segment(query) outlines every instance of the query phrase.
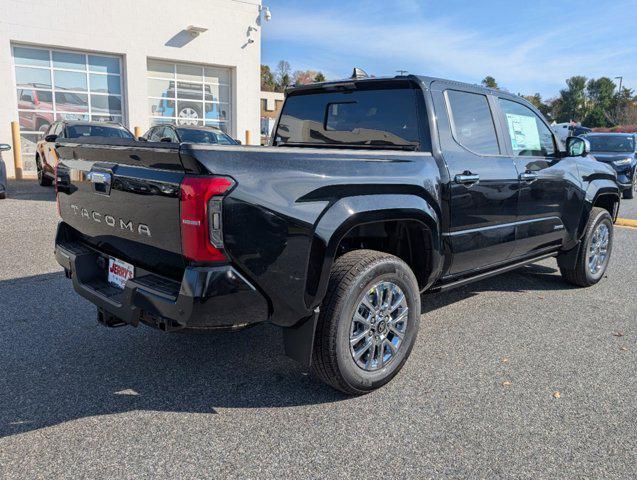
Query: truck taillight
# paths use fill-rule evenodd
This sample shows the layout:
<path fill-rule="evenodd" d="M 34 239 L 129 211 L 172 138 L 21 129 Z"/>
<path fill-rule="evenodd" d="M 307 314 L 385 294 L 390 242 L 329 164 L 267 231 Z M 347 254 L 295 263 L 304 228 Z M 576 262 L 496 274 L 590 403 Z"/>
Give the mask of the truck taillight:
<path fill-rule="evenodd" d="M 223 196 L 233 187 L 234 183 L 232 179 L 225 177 L 205 177 L 185 176 L 181 184 L 181 191 L 180 210 L 182 249 L 183 255 L 191 261 L 200 262 L 214 262 L 227 260 L 223 251 L 222 216 L 222 204 Z"/>

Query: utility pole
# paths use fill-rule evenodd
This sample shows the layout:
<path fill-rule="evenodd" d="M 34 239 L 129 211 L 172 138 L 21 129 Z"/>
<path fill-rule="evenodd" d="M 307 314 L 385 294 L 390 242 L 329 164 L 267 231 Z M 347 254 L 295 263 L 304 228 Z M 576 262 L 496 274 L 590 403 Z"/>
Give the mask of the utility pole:
<path fill-rule="evenodd" d="M 619 79 L 619 87 L 617 96 L 616 117 L 616 123 L 619 123 L 620 109 L 621 109 L 620 104 L 622 89 L 623 76 L 619 76 L 615 77 L 615 79 Z"/>
<path fill-rule="evenodd" d="M 403 76 L 407 74 L 409 72 L 406 70 L 396 70 L 397 73 L 401 76 Z"/>

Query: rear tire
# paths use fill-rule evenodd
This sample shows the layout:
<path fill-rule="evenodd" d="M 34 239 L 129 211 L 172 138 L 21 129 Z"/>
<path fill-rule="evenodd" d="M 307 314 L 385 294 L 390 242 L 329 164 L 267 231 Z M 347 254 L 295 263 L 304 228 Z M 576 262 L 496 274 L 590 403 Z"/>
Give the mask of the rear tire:
<path fill-rule="evenodd" d="M 599 282 L 606 272 L 612 251 L 613 235 L 613 224 L 612 219 L 608 211 L 602 208 L 594 207 L 591 211 L 584 235 L 579 247 L 575 268 L 563 265 L 558 256 L 558 263 L 562 276 L 567 282 L 580 287 L 589 287 Z"/>
<path fill-rule="evenodd" d="M 420 294 L 417 281 L 411 269 L 400 259 L 392 255 L 372 250 L 359 250 L 345 254 L 334 262 L 329 281 L 327 293 L 322 305 L 317 325 L 312 358 L 312 369 L 319 378 L 334 388 L 351 395 L 359 395 L 371 392 L 389 382 L 401 369 L 409 356 L 418 333 L 420 314 Z"/>

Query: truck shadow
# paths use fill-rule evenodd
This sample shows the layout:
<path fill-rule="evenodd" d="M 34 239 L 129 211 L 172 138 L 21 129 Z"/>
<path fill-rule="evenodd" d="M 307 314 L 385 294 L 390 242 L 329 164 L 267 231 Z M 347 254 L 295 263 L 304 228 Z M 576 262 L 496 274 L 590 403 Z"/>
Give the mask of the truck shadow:
<path fill-rule="evenodd" d="M 241 332 L 165 334 L 145 327 L 109 330 L 96 324 L 94 307 L 74 293 L 70 284 L 60 272 L 0 282 L 0 358 L 2 369 L 0 376 L 0 438 L 88 417 L 128 412 L 132 410 L 213 414 L 224 408 L 286 407 L 344 401 L 348 398 L 321 383 L 284 355 L 280 331 L 271 325 L 262 325 Z M 511 273 L 494 280 L 489 280 L 448 293 L 430 296 L 426 303 L 428 312 L 485 290 L 500 289 L 511 290 L 519 282 L 528 290 L 528 282 L 520 281 L 518 273 Z M 531 273 L 536 290 L 558 289 L 552 269 L 534 267 Z"/>
<path fill-rule="evenodd" d="M 56 199 L 54 187 L 41 187 L 36 180 L 21 180 L 9 179 L 7 185 L 7 200 L 18 200 L 41 201 L 46 201 L 55 202 Z"/>
<path fill-rule="evenodd" d="M 442 293 L 423 294 L 421 300 L 421 311 L 423 315 L 447 306 L 458 301 L 476 296 L 482 292 L 492 291 L 511 292 L 545 291 L 558 290 L 569 290 L 577 288 L 567 283 L 561 278 L 557 266 L 553 267 L 540 264 L 532 264 L 504 274 L 496 276 Z"/>

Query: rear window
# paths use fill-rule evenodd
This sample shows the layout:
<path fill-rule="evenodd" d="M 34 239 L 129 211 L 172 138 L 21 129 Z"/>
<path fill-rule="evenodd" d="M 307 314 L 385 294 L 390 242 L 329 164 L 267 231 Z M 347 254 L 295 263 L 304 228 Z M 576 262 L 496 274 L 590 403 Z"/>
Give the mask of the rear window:
<path fill-rule="evenodd" d="M 334 91 L 324 91 L 292 94 L 285 101 L 274 139 L 274 145 L 305 146 L 353 146 L 387 148 L 394 147 L 409 150 L 423 150 L 427 151 L 431 149 L 428 133 L 422 132 L 418 114 L 418 91 L 408 86 L 398 88 L 370 88 L 362 87 L 354 90 Z"/>
<path fill-rule="evenodd" d="M 120 128 L 97 125 L 68 125 L 66 131 L 65 137 L 69 139 L 87 137 L 103 137 L 112 138 L 133 139 L 134 137 L 127 130 Z"/>

